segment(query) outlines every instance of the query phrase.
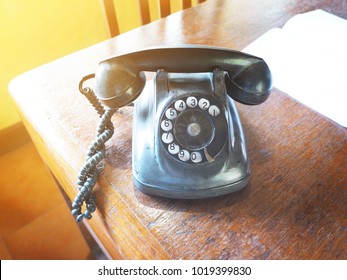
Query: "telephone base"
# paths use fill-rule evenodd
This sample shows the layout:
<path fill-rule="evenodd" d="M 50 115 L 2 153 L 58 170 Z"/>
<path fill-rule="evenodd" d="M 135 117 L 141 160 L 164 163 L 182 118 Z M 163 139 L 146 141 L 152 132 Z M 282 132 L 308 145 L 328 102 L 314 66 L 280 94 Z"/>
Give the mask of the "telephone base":
<path fill-rule="evenodd" d="M 248 184 L 249 180 L 249 174 L 241 180 L 237 182 L 216 187 L 212 187 L 207 186 L 203 188 L 188 188 L 184 187 L 178 188 L 167 188 L 160 186 L 147 185 L 138 181 L 134 177 L 133 180 L 134 186 L 142 192 L 146 194 L 156 196 L 174 199 L 199 199 L 210 198 L 224 195 L 232 193 L 237 191 L 243 188 Z"/>
<path fill-rule="evenodd" d="M 234 101 L 225 93 L 224 75 L 222 71 L 217 70 L 210 73 L 167 73 L 163 71 L 159 71 L 154 82 L 154 87 L 146 87 L 143 94 L 137 99 L 134 105 L 133 140 L 133 181 L 135 186 L 144 193 L 157 196 L 180 199 L 196 199 L 219 196 L 234 192 L 244 187 L 248 183 L 250 171 L 250 165 L 241 124 Z"/>

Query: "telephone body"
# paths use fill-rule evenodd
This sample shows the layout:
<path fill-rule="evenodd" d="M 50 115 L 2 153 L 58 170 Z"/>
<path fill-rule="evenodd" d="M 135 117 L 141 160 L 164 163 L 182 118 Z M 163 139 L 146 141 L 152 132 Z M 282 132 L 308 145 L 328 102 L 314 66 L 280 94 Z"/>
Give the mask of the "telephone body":
<path fill-rule="evenodd" d="M 221 48 L 196 45 L 181 45 L 172 47 L 165 47 L 143 50 L 118 56 L 101 62 L 95 75 L 96 81 L 96 97 L 108 108 L 116 109 L 134 103 L 133 126 L 133 141 L 132 156 L 134 185 L 143 192 L 152 195 L 183 199 L 192 199 L 219 196 L 239 190 L 247 184 L 250 172 L 250 164 L 241 123 L 233 100 L 250 105 L 260 104 L 268 98 L 272 88 L 271 72 L 263 59 L 240 52 Z M 153 90 L 141 94 L 146 82 L 144 71 L 156 72 Z"/>
<path fill-rule="evenodd" d="M 133 129 L 133 179 L 135 185 L 142 191 L 149 194 L 173 198 L 191 199 L 218 196 L 240 189 L 247 184 L 249 175 L 249 162 L 240 121 L 233 101 L 226 95 L 224 81 L 224 72 L 216 68 L 212 73 L 169 73 L 161 69 L 156 74 L 154 91 L 147 91 L 135 101 Z"/>
<path fill-rule="evenodd" d="M 169 198 L 192 199 L 219 196 L 239 190 L 248 183 L 250 171 L 250 164 L 241 124 L 234 102 L 235 100 L 244 104 L 255 105 L 262 103 L 268 98 L 272 88 L 271 72 L 263 59 L 240 52 L 227 49 L 197 45 L 179 45 L 143 50 L 114 57 L 101 62 L 96 73 L 83 78 L 80 83 L 80 91 L 85 94 L 97 110 L 101 118 L 98 136 L 88 152 L 88 159 L 79 175 L 80 190 L 73 203 L 73 214 L 78 215 L 76 220 L 81 221 L 84 217 L 91 218 L 91 212 L 95 211 L 95 206 L 90 193 L 97 179 L 95 166 L 104 156 L 104 144 L 112 135 L 111 113 L 121 107 L 134 103 L 132 155 L 133 181 L 135 186 L 145 193 Z M 145 71 L 156 72 L 153 90 L 146 90 L 141 94 L 146 82 Z M 82 86 L 84 81 L 95 76 L 96 81 L 95 92 Z M 87 209 L 82 215 L 81 206 L 85 201 Z M 102 103 L 110 109 L 104 110 Z"/>

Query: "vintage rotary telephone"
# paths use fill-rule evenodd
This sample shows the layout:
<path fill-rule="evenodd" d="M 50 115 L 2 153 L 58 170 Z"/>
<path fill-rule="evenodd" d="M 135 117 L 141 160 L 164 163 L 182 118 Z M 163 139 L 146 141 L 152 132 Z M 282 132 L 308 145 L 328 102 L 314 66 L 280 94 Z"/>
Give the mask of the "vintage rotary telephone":
<path fill-rule="evenodd" d="M 243 53 L 226 49 L 194 45 L 177 46 L 143 50 L 118 56 L 101 62 L 96 73 L 83 78 L 80 84 L 80 91 L 86 95 L 101 117 L 96 139 L 89 148 L 87 160 L 79 175 L 79 191 L 74 201 L 72 214 L 77 216 L 76 220 L 81 221 L 84 217 L 90 219 L 96 207 L 90 192 L 97 181 L 98 165 L 105 155 L 105 142 L 113 135 L 112 114 L 119 108 L 134 103 L 132 160 L 133 164 L 133 181 L 135 186 L 145 193 L 152 195 L 182 199 L 192 199 L 219 196 L 241 189 L 247 184 L 250 172 L 246 146 L 239 117 L 233 99 L 244 104 L 256 105 L 265 101 L 269 95 L 272 87 L 272 81 L 269 68 L 262 59 Z M 153 91 L 147 91 L 141 94 L 147 79 L 142 71 L 156 72 Z M 95 76 L 96 82 L 96 96 L 90 88 L 83 88 L 84 81 Z M 86 209 L 82 214 L 82 205 L 85 201 Z"/>

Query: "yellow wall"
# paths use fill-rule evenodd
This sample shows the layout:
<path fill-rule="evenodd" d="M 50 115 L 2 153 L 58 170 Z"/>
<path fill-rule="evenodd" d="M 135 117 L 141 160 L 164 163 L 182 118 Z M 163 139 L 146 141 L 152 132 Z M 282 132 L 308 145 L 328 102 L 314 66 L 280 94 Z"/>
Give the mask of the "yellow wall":
<path fill-rule="evenodd" d="M 35 67 L 103 40 L 107 38 L 108 36 L 101 13 L 99 11 L 99 0 L 49 0 L 0 0 L 0 129 L 5 128 L 20 121 L 8 94 L 7 87 L 10 79 L 19 74 Z M 27 93 L 30 94 L 30 88 Z"/>
<path fill-rule="evenodd" d="M 7 90 L 8 83 L 14 77 L 33 68 L 106 39 L 109 37 L 106 25 L 100 7 L 100 0 L 0 0 L 0 130 L 8 127 L 20 121 L 19 117 L 15 109 Z M 120 27 L 120 32 L 125 32 L 140 25 L 139 14 L 136 0 L 114 0 Z M 158 11 L 156 5 L 156 0 L 150 0 L 150 9 L 152 20 L 158 18 Z M 171 0 L 172 12 L 180 9 L 179 0 Z M 30 88 L 27 93 L 30 94 Z"/>

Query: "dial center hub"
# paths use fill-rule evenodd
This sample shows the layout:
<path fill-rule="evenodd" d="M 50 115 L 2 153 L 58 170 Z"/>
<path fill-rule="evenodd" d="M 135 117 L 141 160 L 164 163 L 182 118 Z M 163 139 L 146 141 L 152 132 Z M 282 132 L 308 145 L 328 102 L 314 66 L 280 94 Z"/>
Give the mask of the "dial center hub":
<path fill-rule="evenodd" d="M 201 130 L 201 128 L 199 124 L 197 123 L 192 123 L 187 127 L 187 131 L 189 135 L 194 137 L 200 134 Z"/>

